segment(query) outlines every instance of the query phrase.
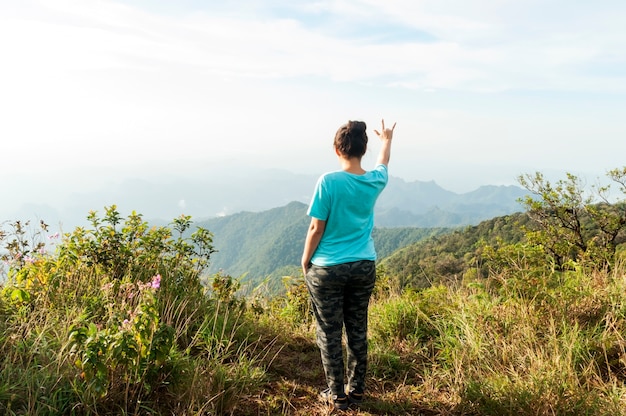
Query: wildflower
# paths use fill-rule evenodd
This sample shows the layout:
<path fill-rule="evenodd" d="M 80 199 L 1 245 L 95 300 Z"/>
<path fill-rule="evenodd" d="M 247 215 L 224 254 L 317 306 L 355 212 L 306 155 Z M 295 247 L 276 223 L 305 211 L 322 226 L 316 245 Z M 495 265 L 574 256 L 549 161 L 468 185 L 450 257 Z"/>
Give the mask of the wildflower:
<path fill-rule="evenodd" d="M 153 277 L 151 283 L 151 287 L 154 289 L 158 289 L 160 286 L 161 280 L 161 276 L 162 275 L 158 274 Z"/>
<path fill-rule="evenodd" d="M 48 236 L 48 239 L 52 240 L 55 239 L 59 238 L 60 235 L 59 232 L 55 232 L 57 233 Z"/>
<path fill-rule="evenodd" d="M 31 264 L 32 264 L 36 261 L 35 260 L 33 257 L 29 256 L 25 256 L 24 259 L 25 262 Z"/>

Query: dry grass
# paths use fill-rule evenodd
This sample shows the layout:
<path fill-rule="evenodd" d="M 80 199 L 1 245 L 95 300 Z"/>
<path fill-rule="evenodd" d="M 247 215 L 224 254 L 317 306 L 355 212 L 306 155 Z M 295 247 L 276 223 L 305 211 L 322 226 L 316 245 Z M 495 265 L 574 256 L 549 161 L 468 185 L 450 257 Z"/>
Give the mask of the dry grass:
<path fill-rule="evenodd" d="M 418 293 L 409 293 L 375 300 L 372 306 L 370 368 L 366 403 L 342 413 L 364 415 L 563 415 L 626 415 L 626 388 L 623 382 L 626 366 L 625 342 L 623 336 L 626 323 L 626 275 L 621 268 L 609 274 L 573 272 L 566 276 L 547 276 L 533 287 L 533 297 L 520 292 L 518 282 L 492 289 L 473 284 L 452 288 L 434 288 Z M 241 415 L 322 415 L 338 413 L 319 403 L 316 396 L 325 382 L 311 326 L 281 331 L 280 320 L 273 319 L 273 330 L 281 334 L 275 348 L 282 348 L 267 369 L 270 378 L 259 394 L 249 398 L 238 408 Z M 398 327 L 405 328 L 415 325 L 415 329 L 397 338 L 380 336 L 377 331 Z M 516 276 L 498 276 L 499 281 L 506 281 Z"/>
<path fill-rule="evenodd" d="M 180 385 L 166 388 L 156 401 L 141 407 L 120 403 L 98 408 L 97 401 L 73 403 L 80 395 L 80 382 L 66 356 L 68 325 L 39 310 L 14 312 L 2 306 L 0 357 L 0 409 L 7 414 L 56 414 L 45 410 L 45 405 L 76 409 L 76 414 L 115 415 L 115 409 L 124 409 L 124 414 L 165 414 L 194 416 L 220 414 L 244 416 L 263 415 L 478 415 L 626 415 L 626 340 L 626 269 L 620 267 L 609 274 L 573 272 L 566 275 L 546 276 L 529 284 L 513 274 L 490 278 L 499 284 L 488 285 L 489 280 L 471 282 L 455 287 L 433 287 L 422 291 L 375 298 L 371 306 L 370 335 L 370 363 L 366 403 L 341 413 L 318 401 L 317 394 L 324 386 L 324 376 L 310 316 L 302 304 L 268 308 L 264 313 L 239 315 L 226 334 L 211 332 L 227 344 L 229 356 L 221 359 L 209 350 L 203 352 L 211 361 L 198 357 L 181 358 Z M 183 303 L 164 309 L 164 320 L 180 326 L 193 326 L 195 313 L 180 312 L 189 306 Z M 220 390 L 220 382 L 234 387 L 227 391 Z M 9 406 L 20 401 L 20 410 Z"/>

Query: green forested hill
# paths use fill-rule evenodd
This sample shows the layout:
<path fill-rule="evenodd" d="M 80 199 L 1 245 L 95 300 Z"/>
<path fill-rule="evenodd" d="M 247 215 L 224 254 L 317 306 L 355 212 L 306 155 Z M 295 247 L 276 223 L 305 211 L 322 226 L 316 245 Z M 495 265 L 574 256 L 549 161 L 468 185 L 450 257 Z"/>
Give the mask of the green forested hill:
<path fill-rule="evenodd" d="M 245 276 L 243 280 L 255 283 L 262 281 L 271 275 L 271 280 L 278 281 L 282 275 L 298 274 L 304 240 L 310 220 L 306 213 L 307 205 L 299 202 L 292 202 L 285 206 L 261 212 L 244 212 L 224 217 L 211 219 L 197 224 L 208 229 L 214 234 L 213 243 L 218 252 L 213 254 L 208 272 L 215 273 L 220 270 L 235 277 Z M 400 227 L 396 228 L 376 228 L 373 234 L 379 258 L 384 258 L 400 248 L 435 235 L 450 232 L 449 228 L 431 228 Z"/>
<path fill-rule="evenodd" d="M 480 224 L 459 229 L 405 246 L 384 259 L 381 263 L 388 274 L 404 280 L 398 283 L 399 287 L 409 286 L 424 287 L 429 286 L 434 282 L 461 278 L 478 253 L 481 243 L 495 244 L 499 238 L 508 244 L 512 244 L 522 241 L 524 237 L 524 232 L 521 226 L 527 224 L 530 219 L 526 213 L 516 213 L 481 222 Z"/>
<path fill-rule="evenodd" d="M 373 236 L 378 257 L 381 260 L 390 255 L 400 248 L 408 246 L 419 241 L 439 235 L 449 233 L 454 229 L 445 227 L 431 228 L 403 227 L 386 228 L 376 227 L 373 231 Z"/>
<path fill-rule="evenodd" d="M 306 204 L 293 202 L 285 206 L 257 213 L 244 212 L 199 223 L 198 225 L 209 229 L 214 235 L 214 246 L 219 251 L 212 256 L 209 273 L 215 273 L 221 270 L 254 286 L 267 279 L 272 291 L 281 287 L 280 278 L 285 275 L 300 276 L 300 259 L 304 240 L 310 219 L 306 214 Z M 461 278 L 480 250 L 480 243 L 494 244 L 498 238 L 507 243 L 517 243 L 525 237 L 520 225 L 528 223 L 528 214 L 516 213 L 484 221 L 477 225 L 460 228 L 419 228 L 413 227 L 375 228 L 373 234 L 380 263 L 388 274 L 403 281 L 396 283 L 401 287 L 407 285 L 419 287 L 429 286 L 433 282 Z"/>
<path fill-rule="evenodd" d="M 306 205 L 298 202 L 293 202 L 285 206 L 261 212 L 244 212 L 224 217 L 211 219 L 197 224 L 210 230 L 214 236 L 214 245 L 218 251 L 212 257 L 209 272 L 213 273 L 221 269 L 236 277 L 246 273 L 250 279 L 256 280 L 269 274 L 276 269 L 286 265 L 298 265 L 302 247 L 302 242 L 307 229 Z"/>

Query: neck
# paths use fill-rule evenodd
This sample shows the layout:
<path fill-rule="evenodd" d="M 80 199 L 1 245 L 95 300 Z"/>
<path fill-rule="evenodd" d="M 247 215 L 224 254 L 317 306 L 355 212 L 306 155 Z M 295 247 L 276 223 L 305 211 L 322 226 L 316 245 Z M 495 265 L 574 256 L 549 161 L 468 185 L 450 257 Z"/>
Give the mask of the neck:
<path fill-rule="evenodd" d="M 339 157 L 340 162 L 342 170 L 350 173 L 357 174 L 364 174 L 365 170 L 361 166 L 361 160 L 355 157 L 351 158 Z"/>

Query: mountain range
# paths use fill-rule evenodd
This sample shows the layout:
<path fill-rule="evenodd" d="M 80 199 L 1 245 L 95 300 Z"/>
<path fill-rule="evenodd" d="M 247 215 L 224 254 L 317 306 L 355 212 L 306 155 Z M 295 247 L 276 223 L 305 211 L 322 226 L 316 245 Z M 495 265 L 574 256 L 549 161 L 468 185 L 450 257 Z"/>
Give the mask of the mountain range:
<path fill-rule="evenodd" d="M 126 214 L 135 211 L 143 215 L 144 219 L 154 223 L 167 223 L 181 214 L 191 215 L 195 221 L 223 217 L 242 212 L 259 212 L 286 205 L 294 201 L 308 204 L 318 175 L 299 174 L 277 169 L 251 169 L 231 172 L 217 171 L 206 173 L 194 179 L 175 177 L 163 177 L 159 179 L 136 178 L 92 185 L 89 189 L 72 191 L 60 202 L 53 204 L 33 194 L 31 200 L 22 204 L 17 211 L 1 214 L 0 222 L 25 219 L 43 220 L 53 226 L 59 224 L 65 232 L 79 225 L 86 225 L 86 218 L 90 210 L 102 211 L 105 206 L 116 205 L 121 213 Z M 377 204 L 375 222 L 377 227 L 451 227 L 476 224 L 483 220 L 523 210 L 517 200 L 528 193 L 518 186 L 499 186 L 487 185 L 470 192 L 459 194 L 444 189 L 432 181 L 408 181 L 395 177 L 391 177 Z"/>
<path fill-rule="evenodd" d="M 103 212 L 105 206 L 116 205 L 123 217 L 133 211 L 142 214 L 144 219 L 154 225 L 166 225 L 181 214 L 191 215 L 195 224 L 208 229 L 214 236 L 214 245 L 218 252 L 213 255 L 208 272 L 212 274 L 221 270 L 235 277 L 245 276 L 248 281 L 259 282 L 270 276 L 298 275 L 302 245 L 309 222 L 307 207 L 318 176 L 298 174 L 274 169 L 270 170 L 239 170 L 235 173 L 215 172 L 193 180 L 171 177 L 156 179 L 131 179 L 91 187 L 88 191 L 73 192 L 61 205 L 53 206 L 45 201 L 34 200 L 7 218 L 0 218 L 0 224 L 15 220 L 43 220 L 54 228 L 57 223 L 63 232 L 68 232 L 77 226 L 88 226 L 86 218 L 90 210 Z M 419 181 L 408 182 L 400 178 L 390 177 L 388 185 L 380 196 L 376 206 L 374 238 L 380 260 L 403 247 L 428 237 L 497 217 L 523 211 L 520 201 L 528 192 L 517 186 L 483 186 L 471 192 L 459 194 L 444 189 L 432 181 L 427 182 Z M 273 278 L 274 287 L 281 280 Z"/>

